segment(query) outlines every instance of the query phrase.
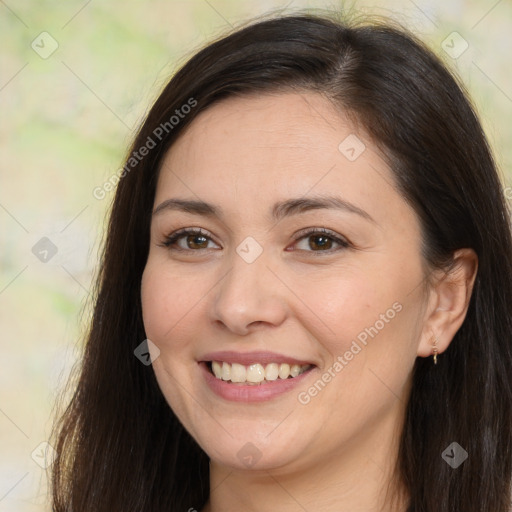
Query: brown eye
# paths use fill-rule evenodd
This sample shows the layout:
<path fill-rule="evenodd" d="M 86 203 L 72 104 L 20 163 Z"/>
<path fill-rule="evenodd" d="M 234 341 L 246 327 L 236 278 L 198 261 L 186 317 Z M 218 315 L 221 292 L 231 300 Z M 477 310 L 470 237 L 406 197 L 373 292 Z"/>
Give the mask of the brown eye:
<path fill-rule="evenodd" d="M 324 235 L 310 235 L 308 238 L 310 243 L 309 244 L 309 248 L 314 249 L 327 250 L 331 248 L 333 242 L 332 238 Z"/>
<path fill-rule="evenodd" d="M 165 247 L 169 248 L 170 250 L 187 251 L 198 251 L 208 249 L 208 243 L 210 242 L 214 243 L 209 236 L 200 229 L 183 229 L 169 235 L 162 244 Z"/>
<path fill-rule="evenodd" d="M 301 251 L 318 253 L 325 252 L 332 253 L 350 246 L 348 242 L 331 231 L 324 228 L 325 229 L 314 229 L 302 234 L 297 240 L 297 249 Z"/>
<path fill-rule="evenodd" d="M 208 242 L 207 237 L 206 237 L 202 235 L 189 235 L 185 238 L 188 248 L 193 249 L 203 249 L 207 248 Z"/>

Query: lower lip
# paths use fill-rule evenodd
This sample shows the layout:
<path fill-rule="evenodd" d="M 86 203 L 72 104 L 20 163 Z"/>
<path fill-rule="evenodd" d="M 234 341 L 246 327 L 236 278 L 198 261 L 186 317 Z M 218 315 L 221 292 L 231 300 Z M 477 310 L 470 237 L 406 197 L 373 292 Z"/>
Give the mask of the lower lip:
<path fill-rule="evenodd" d="M 296 377 L 285 379 L 277 379 L 274 381 L 264 381 L 258 385 L 248 385 L 232 383 L 216 378 L 209 370 L 206 362 L 200 362 L 199 365 L 206 381 L 211 390 L 217 395 L 227 400 L 241 402 L 259 402 L 272 399 L 289 391 L 300 385 L 311 373 L 316 368 L 314 367 L 308 370 Z"/>

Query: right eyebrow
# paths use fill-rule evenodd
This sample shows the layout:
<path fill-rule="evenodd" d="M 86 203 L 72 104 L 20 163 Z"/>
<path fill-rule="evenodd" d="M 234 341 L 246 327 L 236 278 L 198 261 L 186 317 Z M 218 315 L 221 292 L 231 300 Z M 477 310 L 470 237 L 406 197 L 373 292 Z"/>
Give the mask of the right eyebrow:
<path fill-rule="evenodd" d="M 202 201 L 171 198 L 164 201 L 157 206 L 152 213 L 153 216 L 157 215 L 165 210 L 169 210 L 182 211 L 188 213 L 212 217 L 215 216 L 220 218 L 223 214 L 220 208 L 208 203 Z"/>

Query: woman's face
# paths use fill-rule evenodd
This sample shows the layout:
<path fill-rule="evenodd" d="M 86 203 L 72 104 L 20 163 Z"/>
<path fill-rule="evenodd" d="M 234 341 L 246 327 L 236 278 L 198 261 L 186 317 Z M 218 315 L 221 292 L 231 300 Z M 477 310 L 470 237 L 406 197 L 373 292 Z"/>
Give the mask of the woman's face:
<path fill-rule="evenodd" d="M 389 431 L 399 424 L 410 382 L 410 372 L 416 358 L 426 305 L 420 249 L 420 227 L 416 216 L 394 187 L 394 178 L 370 140 L 333 109 L 332 105 L 320 95 L 291 93 L 227 99 L 200 114 L 164 158 L 157 186 L 151 229 L 151 246 L 142 281 L 143 320 L 154 358 L 153 366 L 161 391 L 178 418 L 214 462 L 242 469 L 306 468 L 369 443 L 379 444 L 379 432 Z M 183 229 L 200 230 L 200 234 L 181 234 L 164 245 L 168 237 Z"/>

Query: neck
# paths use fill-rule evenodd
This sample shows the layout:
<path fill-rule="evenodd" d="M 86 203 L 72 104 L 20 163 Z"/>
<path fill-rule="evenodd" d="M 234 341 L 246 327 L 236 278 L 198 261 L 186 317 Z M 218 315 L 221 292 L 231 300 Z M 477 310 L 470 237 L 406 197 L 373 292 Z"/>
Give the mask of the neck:
<path fill-rule="evenodd" d="M 403 424 L 391 415 L 374 428 L 361 433 L 346 446 L 333 450 L 312 464 L 308 464 L 307 469 L 291 469 L 283 467 L 275 470 L 237 470 L 212 461 L 210 467 L 210 498 L 202 512 L 229 512 L 243 510 L 247 512 L 289 512 L 317 510 L 324 512 L 405 512 L 407 497 L 402 485 L 396 481 L 394 470 L 397 457 L 400 428 Z"/>

